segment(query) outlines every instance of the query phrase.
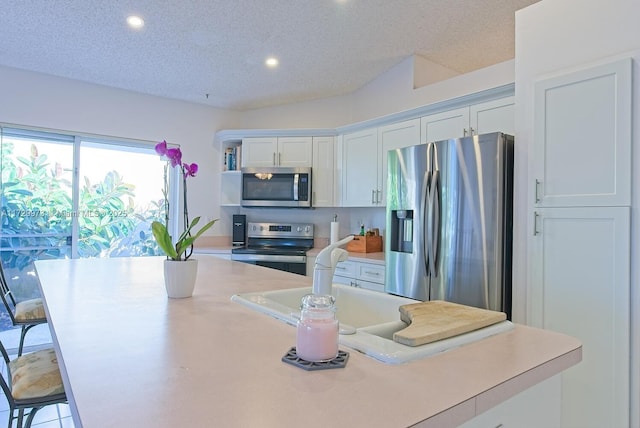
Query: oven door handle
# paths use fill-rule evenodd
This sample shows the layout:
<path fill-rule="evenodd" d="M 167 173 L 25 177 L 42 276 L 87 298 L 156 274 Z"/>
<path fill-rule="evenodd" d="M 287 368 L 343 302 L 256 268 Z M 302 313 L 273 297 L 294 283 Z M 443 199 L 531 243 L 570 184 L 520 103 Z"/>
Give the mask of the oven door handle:
<path fill-rule="evenodd" d="M 259 261 L 270 262 L 299 263 L 306 263 L 306 256 L 302 255 L 280 255 L 258 254 L 233 254 L 232 252 L 231 259 L 232 261 L 261 262 Z"/>

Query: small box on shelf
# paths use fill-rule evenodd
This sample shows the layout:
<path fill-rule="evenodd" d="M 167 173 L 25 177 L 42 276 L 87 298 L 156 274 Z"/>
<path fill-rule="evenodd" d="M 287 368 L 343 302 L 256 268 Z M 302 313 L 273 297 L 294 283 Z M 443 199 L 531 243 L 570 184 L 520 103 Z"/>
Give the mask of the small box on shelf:
<path fill-rule="evenodd" d="M 382 237 L 378 235 L 369 235 L 365 236 L 361 235 L 354 235 L 354 239 L 347 243 L 346 250 L 350 252 L 368 253 L 381 252 L 382 250 Z"/>

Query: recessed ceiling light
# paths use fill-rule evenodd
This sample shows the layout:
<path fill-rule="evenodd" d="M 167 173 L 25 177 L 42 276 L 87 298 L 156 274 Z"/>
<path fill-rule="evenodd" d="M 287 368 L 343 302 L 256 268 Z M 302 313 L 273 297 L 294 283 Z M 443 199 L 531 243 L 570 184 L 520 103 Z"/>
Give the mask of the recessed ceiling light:
<path fill-rule="evenodd" d="M 270 57 L 265 60 L 265 64 L 269 67 L 273 68 L 278 66 L 279 62 L 277 58 L 273 57 Z"/>
<path fill-rule="evenodd" d="M 129 15 L 126 20 L 128 24 L 131 28 L 138 29 L 142 28 L 144 25 L 144 21 L 141 17 L 133 15 Z"/>

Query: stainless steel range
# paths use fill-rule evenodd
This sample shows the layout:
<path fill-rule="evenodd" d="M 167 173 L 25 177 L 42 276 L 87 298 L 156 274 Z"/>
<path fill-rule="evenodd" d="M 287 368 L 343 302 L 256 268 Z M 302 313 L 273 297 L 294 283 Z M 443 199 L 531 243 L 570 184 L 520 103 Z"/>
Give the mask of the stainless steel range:
<path fill-rule="evenodd" d="M 313 224 L 294 223 L 290 224 L 254 223 L 249 222 L 247 229 L 247 245 L 243 247 L 232 248 L 231 260 L 239 261 L 304 275 L 306 274 L 306 252 L 313 247 L 313 240 L 314 228 Z"/>

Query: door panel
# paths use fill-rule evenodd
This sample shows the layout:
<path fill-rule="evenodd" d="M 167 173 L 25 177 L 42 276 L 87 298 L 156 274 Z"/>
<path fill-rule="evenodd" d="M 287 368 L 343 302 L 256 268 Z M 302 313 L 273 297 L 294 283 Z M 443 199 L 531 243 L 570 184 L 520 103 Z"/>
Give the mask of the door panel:
<path fill-rule="evenodd" d="M 546 208 L 536 210 L 536 226 L 531 271 L 533 272 L 529 313 L 531 325 L 567 334 L 580 340 L 583 345 L 583 361 L 563 373 L 563 426 L 591 428 L 608 426 L 615 427 L 628 426 L 629 404 L 628 394 L 629 382 L 629 343 L 630 315 L 629 310 L 630 288 L 630 209 L 626 207 L 589 207 L 585 208 Z"/>

